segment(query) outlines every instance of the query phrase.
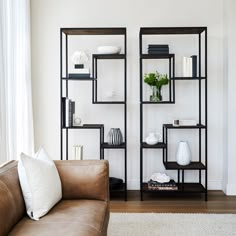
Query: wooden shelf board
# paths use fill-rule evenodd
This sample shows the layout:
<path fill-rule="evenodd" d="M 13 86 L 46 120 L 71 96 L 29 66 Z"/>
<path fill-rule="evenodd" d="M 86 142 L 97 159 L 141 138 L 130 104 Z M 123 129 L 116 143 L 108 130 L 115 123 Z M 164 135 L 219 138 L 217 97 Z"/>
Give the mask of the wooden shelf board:
<path fill-rule="evenodd" d="M 201 170 L 199 169 L 203 170 L 207 168 L 206 167 L 203 163 L 197 162 L 192 162 L 188 165 L 184 166 L 179 165 L 177 162 L 164 162 L 164 165 L 166 169 L 171 170 L 183 169 L 186 170 Z"/>
<path fill-rule="evenodd" d="M 104 127 L 104 125 L 102 124 L 85 124 L 81 126 L 64 127 L 62 128 L 64 129 L 100 129 Z"/>
<path fill-rule="evenodd" d="M 139 102 L 142 104 L 173 104 L 176 102 L 172 101 L 162 101 L 158 102 L 144 101 Z"/>
<path fill-rule="evenodd" d="M 162 143 L 158 143 L 154 145 L 150 145 L 145 142 L 142 142 L 141 145 L 142 148 L 154 148 L 161 149 L 166 148 L 166 144 L 161 142 Z"/>
<path fill-rule="evenodd" d="M 93 58 L 98 59 L 125 59 L 126 57 L 126 55 L 124 54 L 93 54 L 93 56 L 92 54 Z"/>
<path fill-rule="evenodd" d="M 102 144 L 101 147 L 101 148 L 108 149 L 125 149 L 126 147 L 126 143 L 123 143 L 119 145 L 111 145 L 106 142 Z"/>
<path fill-rule="evenodd" d="M 140 29 L 140 34 L 199 34 L 205 31 L 206 31 L 207 27 L 143 27 L 141 28 Z"/>
<path fill-rule="evenodd" d="M 199 124 L 192 126 L 174 126 L 171 124 L 163 124 L 164 127 L 168 129 L 205 129 L 206 127 L 205 125 Z"/>
<path fill-rule="evenodd" d="M 96 80 L 96 78 L 90 77 L 91 78 L 85 77 L 78 78 L 76 77 L 63 77 L 62 80 L 66 80 L 70 81 L 68 80 L 79 81 L 91 81 Z"/>
<path fill-rule="evenodd" d="M 149 190 L 148 188 L 148 184 L 146 183 L 142 183 L 142 188 L 144 192 L 148 192 L 163 193 L 195 193 L 205 193 L 206 191 L 202 184 L 198 183 L 187 183 L 181 184 L 183 183 L 177 184 L 178 188 L 178 190 Z"/>
<path fill-rule="evenodd" d="M 93 104 L 114 104 L 112 105 L 117 104 L 126 104 L 126 102 L 124 101 L 95 101 L 97 102 L 93 102 Z"/>
<path fill-rule="evenodd" d="M 61 32 L 65 33 L 67 35 L 125 35 L 126 33 L 126 28 L 61 28 Z"/>

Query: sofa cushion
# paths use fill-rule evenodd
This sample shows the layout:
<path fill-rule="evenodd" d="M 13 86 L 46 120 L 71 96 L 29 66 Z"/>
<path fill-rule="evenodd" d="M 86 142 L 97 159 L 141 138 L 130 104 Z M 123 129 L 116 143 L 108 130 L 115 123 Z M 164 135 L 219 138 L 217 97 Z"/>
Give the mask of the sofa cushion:
<path fill-rule="evenodd" d="M 8 235 L 8 233 L 12 228 L 25 214 L 25 207 L 24 200 L 22 194 L 18 177 L 17 167 L 17 163 L 16 161 L 12 161 L 5 164 L 0 167 L 0 235 Z"/>
<path fill-rule="evenodd" d="M 62 188 L 62 198 L 70 200 L 73 199 L 83 199 L 100 200 L 109 201 L 109 180 L 108 176 L 109 170 L 109 164 L 107 160 L 65 160 L 61 161 L 55 161 L 56 166 L 61 180 Z"/>
<path fill-rule="evenodd" d="M 46 152 L 41 148 L 40 148 L 33 158 L 26 155 L 22 153 L 18 166 L 18 170 L 20 182 L 26 206 L 27 213 L 31 219 L 37 220 L 48 212 L 57 202 L 61 200 L 62 196 L 62 191 L 60 178 L 56 167 L 54 163 L 48 156 Z"/>
<path fill-rule="evenodd" d="M 106 233 L 109 217 L 109 207 L 107 202 L 98 200 L 62 200 L 46 215 L 39 220 L 41 221 L 31 221 L 28 217 L 24 217 L 12 230 L 9 235 L 26 236 L 31 235 L 37 236 L 41 235 L 48 236 L 54 235 L 59 236 L 92 236 L 105 235 Z"/>

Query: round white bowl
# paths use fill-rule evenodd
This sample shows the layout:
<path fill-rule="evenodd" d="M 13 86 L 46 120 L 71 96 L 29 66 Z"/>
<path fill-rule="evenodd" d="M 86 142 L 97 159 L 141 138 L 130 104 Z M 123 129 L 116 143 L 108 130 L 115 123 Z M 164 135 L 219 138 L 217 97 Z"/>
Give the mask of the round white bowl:
<path fill-rule="evenodd" d="M 98 53 L 101 54 L 119 54 L 121 50 L 121 48 L 117 46 L 99 46 L 97 49 Z"/>

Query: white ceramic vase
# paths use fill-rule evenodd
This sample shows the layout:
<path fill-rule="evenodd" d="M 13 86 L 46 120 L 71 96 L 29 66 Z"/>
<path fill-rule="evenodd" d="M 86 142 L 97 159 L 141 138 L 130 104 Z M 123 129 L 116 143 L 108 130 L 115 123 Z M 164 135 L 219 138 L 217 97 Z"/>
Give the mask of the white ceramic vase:
<path fill-rule="evenodd" d="M 185 141 L 180 141 L 178 145 L 178 146 L 176 154 L 176 160 L 179 165 L 185 166 L 189 164 L 190 164 L 191 160 L 191 151 L 187 142 Z"/>
<path fill-rule="evenodd" d="M 160 140 L 161 142 L 162 136 L 160 133 L 151 133 L 145 138 L 145 142 L 150 145 L 154 145 L 158 143 Z"/>

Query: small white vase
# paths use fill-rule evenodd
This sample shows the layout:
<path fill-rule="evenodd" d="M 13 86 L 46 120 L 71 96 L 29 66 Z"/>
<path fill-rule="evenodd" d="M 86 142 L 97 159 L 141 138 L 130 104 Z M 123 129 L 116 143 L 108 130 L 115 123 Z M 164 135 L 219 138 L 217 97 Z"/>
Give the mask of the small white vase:
<path fill-rule="evenodd" d="M 190 164 L 191 160 L 191 153 L 188 143 L 185 141 L 180 141 L 178 145 L 178 146 L 176 154 L 176 160 L 179 165 L 186 166 L 186 165 Z"/>
<path fill-rule="evenodd" d="M 162 138 L 162 135 L 159 133 L 151 133 L 145 138 L 145 142 L 150 145 L 154 145 L 158 143 Z"/>

